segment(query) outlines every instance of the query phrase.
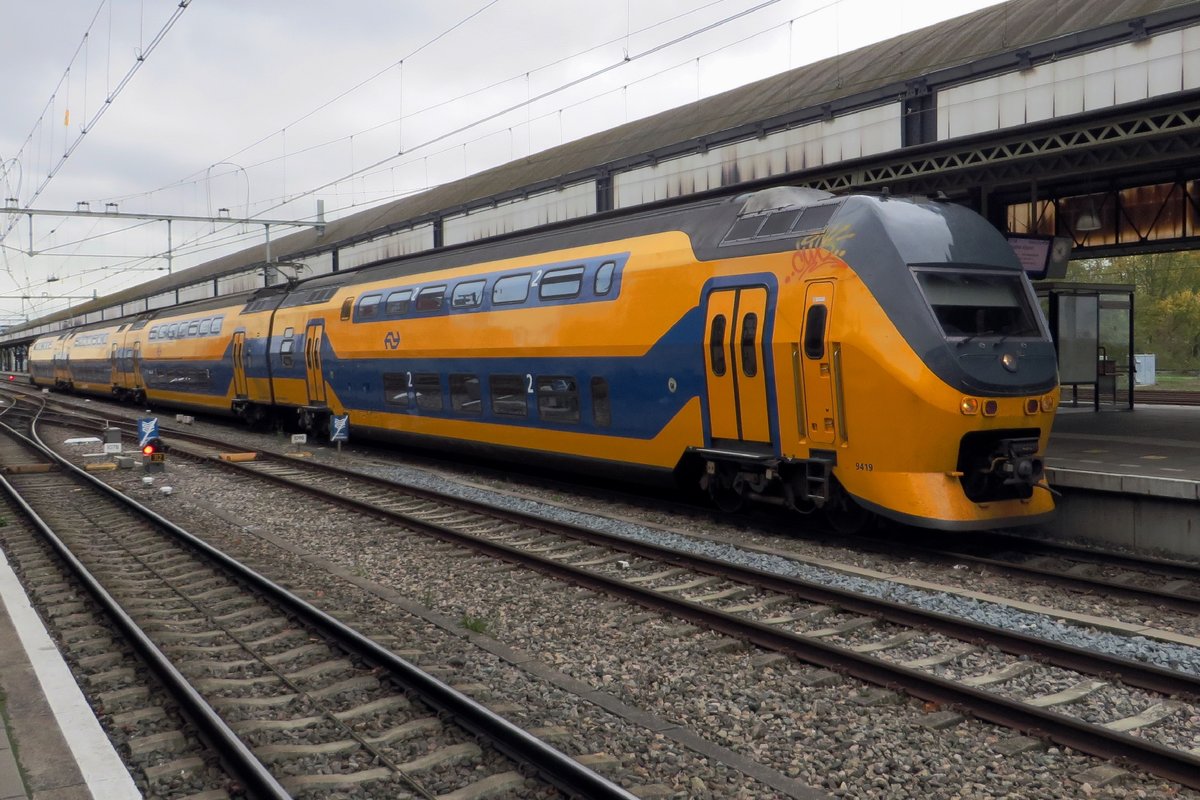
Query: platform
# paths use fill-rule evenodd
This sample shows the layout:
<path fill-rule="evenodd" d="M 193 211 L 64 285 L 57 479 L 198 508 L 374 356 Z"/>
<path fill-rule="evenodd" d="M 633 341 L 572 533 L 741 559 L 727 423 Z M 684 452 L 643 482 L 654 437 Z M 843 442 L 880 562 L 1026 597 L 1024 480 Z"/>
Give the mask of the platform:
<path fill-rule="evenodd" d="M 1056 415 L 1046 459 L 1048 482 L 1064 496 L 1058 498 L 1059 513 L 1056 521 L 1042 527 L 1045 532 L 1066 538 L 1087 538 L 1144 550 L 1200 557 L 1200 407 L 1142 405 L 1130 410 L 1102 410 L 1062 407 Z"/>
<path fill-rule="evenodd" d="M 0 552 L 0 759 L 0 800 L 132 800 L 141 796 L 32 606 L 4 554 Z"/>

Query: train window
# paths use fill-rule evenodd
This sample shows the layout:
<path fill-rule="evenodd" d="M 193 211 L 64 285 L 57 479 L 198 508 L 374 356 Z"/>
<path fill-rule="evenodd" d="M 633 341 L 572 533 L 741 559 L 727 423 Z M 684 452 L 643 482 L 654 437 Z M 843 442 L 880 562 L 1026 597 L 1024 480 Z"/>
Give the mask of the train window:
<path fill-rule="evenodd" d="M 385 401 L 388 405 L 401 409 L 406 409 L 410 407 L 410 397 L 408 375 L 403 373 L 384 373 L 383 378 L 383 386 L 385 394 Z"/>
<path fill-rule="evenodd" d="M 382 296 L 378 294 L 371 294 L 362 297 L 359 301 L 358 308 L 358 317 L 360 320 L 378 317 L 379 305 Z"/>
<path fill-rule="evenodd" d="M 179 324 L 177 323 L 171 323 L 167 328 L 167 339 L 175 339 L 177 335 Z"/>
<path fill-rule="evenodd" d="M 493 413 L 499 416 L 527 417 L 528 413 L 527 390 L 527 382 L 525 376 L 519 375 L 492 375 L 489 384 L 491 399 L 491 406 Z"/>
<path fill-rule="evenodd" d="M 223 316 L 217 316 L 213 318 L 211 328 L 211 334 L 215 335 L 220 334 L 223 320 Z"/>
<path fill-rule="evenodd" d="M 770 236 L 782 234 L 788 232 L 801 214 L 801 210 L 789 211 L 778 212 L 771 214 L 758 232 L 758 236 Z"/>
<path fill-rule="evenodd" d="M 421 410 L 438 411 L 443 410 L 443 401 L 440 383 L 440 377 L 437 373 L 412 374 L 412 386 L 415 395 L 417 408 Z"/>
<path fill-rule="evenodd" d="M 566 376 L 538 376 L 536 380 L 538 412 L 541 419 L 556 422 L 578 422 L 580 418 L 578 389 L 574 378 Z"/>
<path fill-rule="evenodd" d="M 189 323 L 187 331 L 187 336 L 192 337 L 198 335 L 199 330 L 200 326 L 200 321 L 196 320 Z"/>
<path fill-rule="evenodd" d="M 825 329 L 828 311 L 826 306 L 822 304 L 815 304 L 809 307 L 806 318 L 803 344 L 805 355 L 810 359 L 821 359 L 825 353 Z"/>
<path fill-rule="evenodd" d="M 760 215 L 756 216 L 738 219 L 734 224 L 724 240 L 726 242 L 742 240 L 752 238 L 757 234 L 764 221 L 765 217 Z"/>
<path fill-rule="evenodd" d="M 352 311 L 354 299 L 353 297 L 348 297 L 343 302 L 340 314 L 340 319 L 344 321 L 350 319 Z"/>
<path fill-rule="evenodd" d="M 483 279 L 456 284 L 452 294 L 451 304 L 452 308 L 467 308 L 480 306 L 482 300 L 485 282 Z"/>
<path fill-rule="evenodd" d="M 804 209 L 798 222 L 794 227 L 795 232 L 817 230 L 824 228 L 840 206 L 840 202 L 831 205 L 813 206 Z"/>
<path fill-rule="evenodd" d="M 421 289 L 417 296 L 415 307 L 417 311 L 432 311 L 441 310 L 446 288 L 445 284 L 438 286 L 428 287 Z"/>
<path fill-rule="evenodd" d="M 591 380 L 591 394 L 593 414 L 593 420 L 596 425 L 602 427 L 608 427 L 611 423 L 611 406 L 609 394 L 609 389 L 606 379 L 594 376 Z"/>
<path fill-rule="evenodd" d="M 579 266 L 547 271 L 543 277 L 539 291 L 539 297 L 543 299 L 553 299 L 574 297 L 578 295 L 581 287 L 584 268 Z"/>
<path fill-rule="evenodd" d="M 148 335 L 148 340 L 155 340 L 157 337 L 158 328 L 152 328 Z"/>
<path fill-rule="evenodd" d="M 1019 337 L 1039 335 L 1040 330 L 1019 274 L 971 273 L 960 271 L 916 271 L 918 282 L 946 336 L 952 337 L 999 336 Z"/>
<path fill-rule="evenodd" d="M 394 316 L 403 314 L 408 312 L 412 295 L 412 289 L 399 290 L 388 295 L 385 306 L 385 314 L 388 316 Z"/>
<path fill-rule="evenodd" d="M 757 350 L 756 345 L 757 323 L 757 314 L 748 312 L 743 318 L 741 336 L 741 353 L 743 372 L 746 377 L 755 377 L 757 373 Z"/>
<path fill-rule="evenodd" d="M 476 415 L 481 414 L 481 402 L 480 383 L 477 376 L 464 374 L 452 374 L 448 377 L 452 410 L 458 413 Z"/>
<path fill-rule="evenodd" d="M 294 339 L 288 338 L 281 343 L 280 352 L 282 365 L 286 367 L 292 367 L 294 364 L 294 358 L 293 354 L 294 348 Z"/>
<path fill-rule="evenodd" d="M 596 273 L 594 283 L 594 291 L 596 295 L 604 295 L 608 294 L 612 287 L 613 277 L 615 266 L 615 262 L 611 261 L 606 261 L 600 265 Z"/>
<path fill-rule="evenodd" d="M 283 337 L 286 338 L 290 338 L 294 336 L 294 327 L 289 327 L 284 330 Z"/>
<path fill-rule="evenodd" d="M 713 375 L 720 377 L 726 375 L 726 361 L 724 345 L 725 334 L 727 321 L 725 315 L 718 315 L 713 318 L 710 329 L 709 342 L 710 357 Z"/>
<path fill-rule="evenodd" d="M 198 335 L 203 336 L 209 335 L 211 333 L 212 319 L 206 319 L 201 321 L 199 328 Z"/>
<path fill-rule="evenodd" d="M 493 305 L 520 303 L 527 299 L 531 278 L 531 274 L 508 275 L 500 278 L 493 285 L 492 300 Z"/>

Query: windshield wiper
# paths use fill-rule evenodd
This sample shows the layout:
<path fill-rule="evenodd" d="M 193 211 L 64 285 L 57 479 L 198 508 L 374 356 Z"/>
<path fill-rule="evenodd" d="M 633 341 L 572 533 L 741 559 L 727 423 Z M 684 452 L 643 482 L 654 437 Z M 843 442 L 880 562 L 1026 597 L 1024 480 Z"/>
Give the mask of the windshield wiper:
<path fill-rule="evenodd" d="M 996 334 L 997 331 L 988 329 L 990 330 L 981 331 L 970 335 L 965 338 L 958 341 L 956 346 L 959 348 L 963 347 L 975 339 L 982 337 Z"/>

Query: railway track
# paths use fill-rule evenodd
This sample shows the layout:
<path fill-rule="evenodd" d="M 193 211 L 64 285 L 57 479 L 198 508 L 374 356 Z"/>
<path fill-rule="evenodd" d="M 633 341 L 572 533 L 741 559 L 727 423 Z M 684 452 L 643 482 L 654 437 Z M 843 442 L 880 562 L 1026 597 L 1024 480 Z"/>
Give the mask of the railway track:
<path fill-rule="evenodd" d="M 965 709 L 979 718 L 1049 738 L 1087 753 L 1132 764 L 1185 785 L 1200 788 L 1200 757 L 1186 721 L 1199 711 L 1190 701 L 1200 696 L 1200 676 L 1055 643 L 774 572 L 742 566 L 650 542 L 640 542 L 426 490 L 420 490 L 308 460 L 262 452 L 246 462 L 222 461 L 215 451 L 228 448 L 221 441 L 180 433 L 171 436 L 199 443 L 186 446 L 194 458 L 266 480 L 294 492 L 318 496 L 328 502 L 391 521 L 418 532 L 663 611 L 715 631 L 886 687 L 899 688 L 938 707 Z M 1098 718 L 1092 699 L 1122 694 L 1119 706 L 1137 710 L 1118 718 Z M 1034 671 L 1059 689 L 1030 696 L 1019 687 Z"/>
<path fill-rule="evenodd" d="M 1099 551 L 1081 546 L 1022 537 L 995 532 L 980 533 L 968 539 L 922 532 L 899 544 L 894 539 L 874 544 L 892 554 L 910 552 L 932 559 L 936 558 L 985 567 L 1011 574 L 1035 577 L 1043 582 L 1105 597 L 1117 596 L 1188 614 L 1200 614 L 1200 564 L 1152 557 Z"/>
<path fill-rule="evenodd" d="M 152 731 L 129 747 L 146 791 L 157 796 L 183 796 L 170 782 L 189 772 L 191 788 L 278 798 L 311 791 L 352 791 L 363 797 L 439 797 L 462 790 L 496 796 L 629 798 L 633 796 L 470 698 L 76 468 L 36 440 L 36 411 L 26 417 L 9 409 L 0 444 L 0 459 L 8 473 L 0 483 L 31 524 L 3 532 L 5 544 L 47 605 L 77 665 L 118 727 L 149 723 Z M 102 606 L 121 638 L 90 612 L 86 594 Z M 171 721 L 175 705 L 200 734 Z M 147 689 L 142 675 L 149 667 L 162 689 Z M 34 535 L 35 529 L 55 553 L 51 556 Z M 19 427 L 27 427 L 33 440 L 16 435 Z"/>

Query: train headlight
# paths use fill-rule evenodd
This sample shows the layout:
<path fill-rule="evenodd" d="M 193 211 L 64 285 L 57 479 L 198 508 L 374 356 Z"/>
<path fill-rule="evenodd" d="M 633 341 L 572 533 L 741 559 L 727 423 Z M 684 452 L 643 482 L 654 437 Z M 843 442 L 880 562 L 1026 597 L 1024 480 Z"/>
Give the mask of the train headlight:
<path fill-rule="evenodd" d="M 978 399 L 971 397 L 962 397 L 960 404 L 960 410 L 963 415 L 974 415 L 978 413 L 980 404 Z"/>
<path fill-rule="evenodd" d="M 1018 357 L 1013 353 L 1004 353 L 1001 357 L 1001 365 L 1007 370 L 1011 372 L 1016 372 L 1018 368 Z"/>
<path fill-rule="evenodd" d="M 1048 413 L 1054 410 L 1055 406 L 1055 398 L 1053 394 L 1049 394 L 1042 397 L 1040 402 L 1041 410 L 1044 412 Z"/>
<path fill-rule="evenodd" d="M 998 412 L 998 402 L 992 398 L 984 402 L 983 407 L 983 414 L 990 417 L 995 416 Z"/>

